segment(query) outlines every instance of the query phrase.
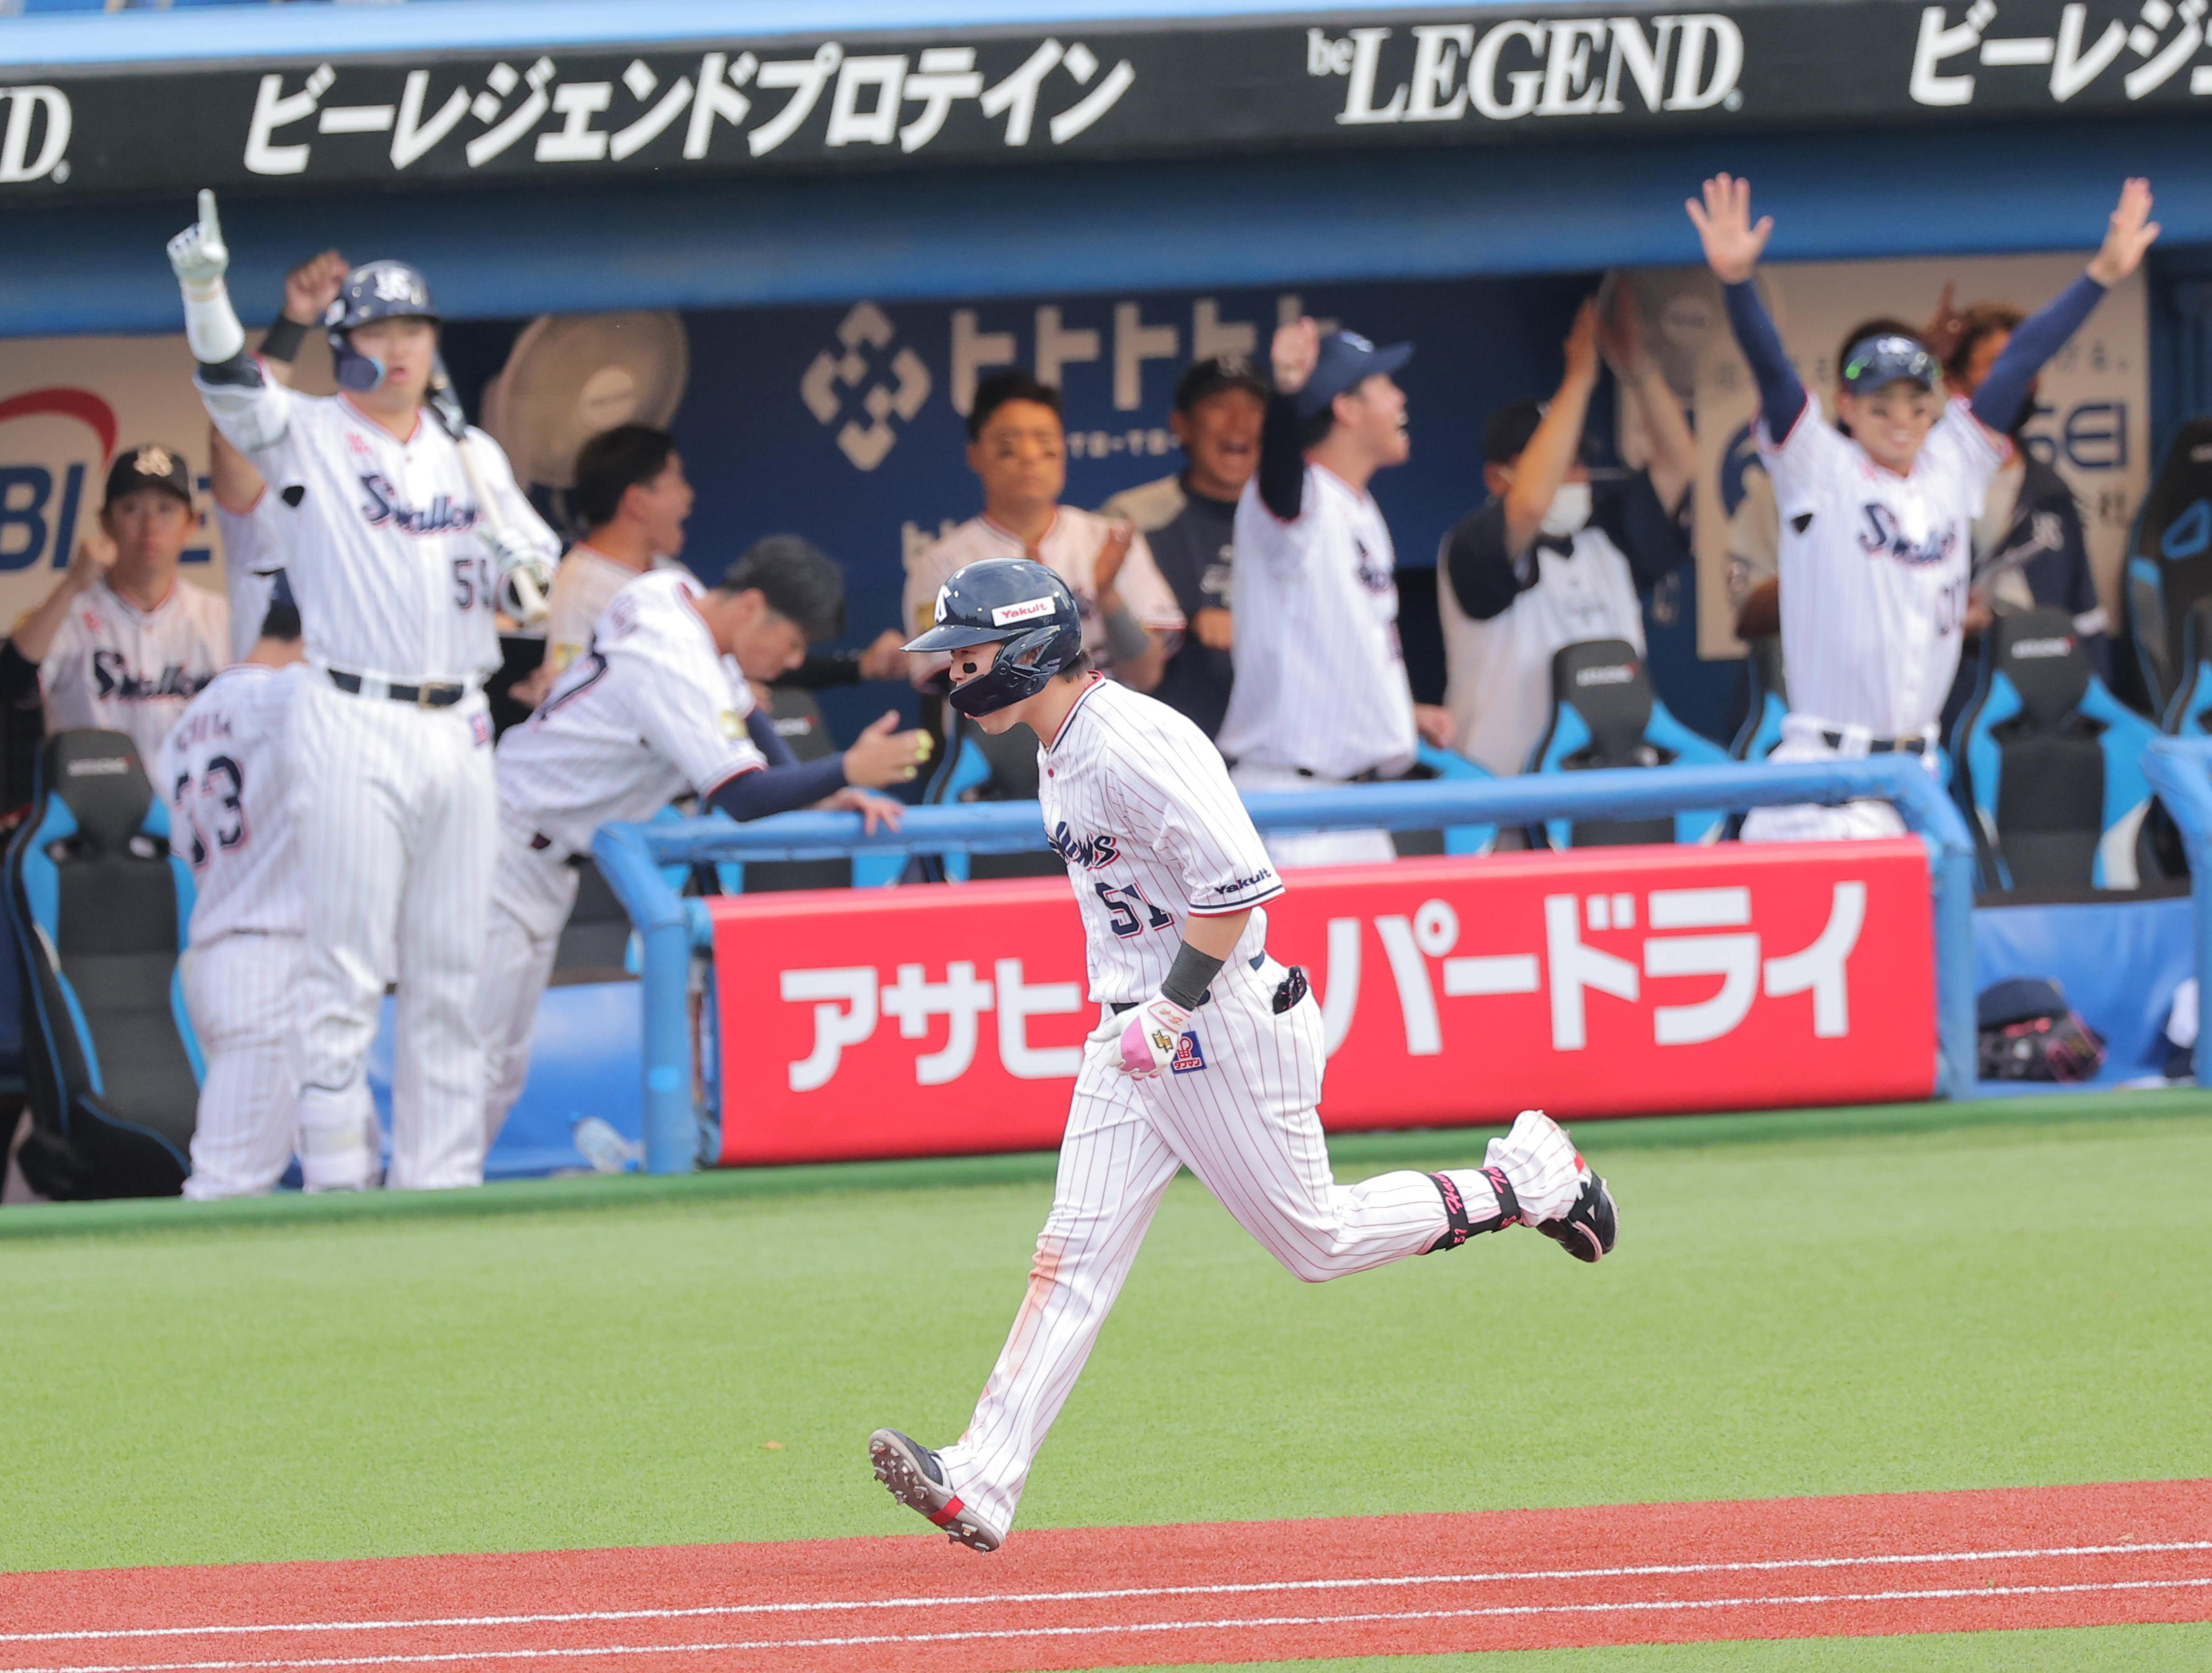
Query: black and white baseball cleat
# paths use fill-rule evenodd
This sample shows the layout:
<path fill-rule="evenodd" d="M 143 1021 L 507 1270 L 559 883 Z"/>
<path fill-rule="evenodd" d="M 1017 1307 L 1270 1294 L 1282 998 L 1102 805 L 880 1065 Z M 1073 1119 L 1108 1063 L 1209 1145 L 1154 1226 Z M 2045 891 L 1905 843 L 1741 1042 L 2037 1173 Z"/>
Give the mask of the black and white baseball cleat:
<path fill-rule="evenodd" d="M 939 1455 L 897 1431 L 881 1428 L 872 1435 L 868 1449 L 874 1474 L 896 1501 L 915 1511 L 947 1532 L 950 1540 L 983 1553 L 996 1550 L 1003 1542 L 1003 1535 L 980 1518 L 951 1490 Z"/>
<path fill-rule="evenodd" d="M 1613 1249 L 1617 1235 L 1617 1211 L 1604 1180 L 1590 1170 L 1577 1153 L 1576 1161 L 1582 1185 L 1576 1200 L 1563 1217 L 1535 1225 L 1535 1229 L 1559 1244 L 1577 1260 L 1594 1264 Z"/>

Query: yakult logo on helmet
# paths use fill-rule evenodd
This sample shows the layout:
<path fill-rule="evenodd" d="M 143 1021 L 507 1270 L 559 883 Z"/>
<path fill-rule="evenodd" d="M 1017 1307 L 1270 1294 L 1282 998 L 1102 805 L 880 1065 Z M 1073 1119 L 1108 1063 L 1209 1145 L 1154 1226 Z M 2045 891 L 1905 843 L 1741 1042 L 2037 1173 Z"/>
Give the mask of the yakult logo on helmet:
<path fill-rule="evenodd" d="M 992 612 L 993 625 L 1002 627 L 1050 616 L 1054 611 L 1055 601 L 1048 597 L 1042 597 L 1010 605 L 994 607 Z"/>

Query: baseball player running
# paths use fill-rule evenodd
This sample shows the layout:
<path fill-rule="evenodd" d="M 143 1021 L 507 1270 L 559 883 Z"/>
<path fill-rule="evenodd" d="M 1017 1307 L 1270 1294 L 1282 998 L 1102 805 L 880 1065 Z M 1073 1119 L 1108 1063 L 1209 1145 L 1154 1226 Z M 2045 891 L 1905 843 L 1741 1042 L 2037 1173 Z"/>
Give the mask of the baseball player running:
<path fill-rule="evenodd" d="M 842 632 L 844 584 L 834 564 L 810 544 L 787 535 L 758 542 L 710 593 L 682 568 L 636 577 L 613 595 L 584 657 L 572 663 L 531 719 L 505 733 L 497 750 L 501 836 L 478 1015 L 488 1056 L 485 1146 L 495 1138 L 526 1080 L 532 1028 L 594 832 L 604 824 L 647 818 L 685 793 L 741 821 L 810 805 L 862 812 L 868 829 L 898 823 L 901 804 L 867 793 L 870 788 L 911 781 L 932 747 L 927 732 L 896 732 L 896 715 L 886 713 L 842 755 L 800 764 L 756 709 L 750 680 L 770 681 L 803 661 L 809 643 Z"/>
<path fill-rule="evenodd" d="M 1972 528 L 1990 481 L 2012 452 L 2007 432 L 2038 370 L 2087 319 L 2108 289 L 2134 272 L 2158 233 L 2147 180 L 2126 181 L 2100 248 L 2081 278 L 2039 313 L 2021 324 L 1969 402 L 1942 398 L 1941 367 L 1924 344 L 1905 334 L 1874 335 L 1850 347 L 1839 374 L 1838 414 L 1850 435 L 1830 428 L 1796 374 L 1752 280 L 1773 220 L 1751 221 L 1749 182 L 1718 174 L 1686 207 L 1723 290 L 1731 327 L 1760 391 L 1759 441 L 1782 518 L 1778 553 L 1782 634 L 1791 704 L 1776 762 L 1907 751 L 1933 765 L 1939 715 L 1957 666 L 1967 604 Z M 1743 825 L 1744 840 L 1810 840 L 1904 834 L 1902 820 L 1886 802 L 1865 801 L 1838 806 L 1753 809 Z"/>
<path fill-rule="evenodd" d="M 161 751 L 153 777 L 171 806 L 174 841 L 191 863 L 196 886 L 184 972 L 188 1009 L 205 1062 L 185 1196 L 202 1201 L 265 1193 L 274 1186 L 293 1153 L 299 1089 L 300 987 L 306 922 L 289 800 L 295 774 L 284 745 L 294 705 L 305 683 L 298 612 L 283 596 L 282 584 L 248 656 L 221 672 L 191 702 Z"/>
<path fill-rule="evenodd" d="M 150 443 L 118 453 L 108 472 L 98 532 L 82 540 L 64 577 L 45 600 L 18 624 L 0 656 L 0 691 L 25 693 L 34 680 L 42 697 L 47 732 L 89 727 L 121 732 L 131 738 L 148 767 L 190 700 L 229 659 L 228 607 L 221 596 L 180 579 L 179 557 L 196 525 L 189 465 L 178 450 Z"/>
<path fill-rule="evenodd" d="M 449 429 L 427 406 L 436 363 L 438 318 L 422 274 L 393 260 L 354 268 L 325 318 L 341 392 L 316 399 L 281 386 L 249 356 L 223 281 L 228 261 L 211 192 L 201 193 L 199 220 L 170 242 L 204 402 L 216 423 L 269 480 L 301 485 L 303 496 L 287 569 L 305 627 L 309 678 L 290 723 L 308 951 L 302 973 L 302 1166 L 319 1185 L 367 1184 L 376 1167 L 375 1121 L 363 1070 L 386 984 L 398 982 L 391 1185 L 410 1188 L 463 1186 L 481 1181 L 484 1070 L 474 1003 L 485 942 L 496 814 L 484 677 L 501 664 L 494 619 L 501 578 L 521 572 L 541 587 L 558 544 L 519 491 L 497 444 L 474 429 Z"/>
<path fill-rule="evenodd" d="M 1026 721 L 1038 735 L 1042 818 L 1071 878 L 1085 928 L 1092 997 L 1103 1008 L 1083 1055 L 1060 1156 L 1054 1203 L 1039 1240 L 1028 1291 L 968 1429 L 956 1445 L 933 1451 L 893 1429 L 877 1430 L 868 1448 L 876 1475 L 897 1498 L 975 1550 L 995 1550 L 1006 1538 L 1037 1450 L 1079 1376 L 1168 1183 L 1187 1165 L 1249 1232 L 1298 1278 L 1316 1282 L 1461 1244 L 1475 1234 L 1529 1224 L 1590 1262 L 1614 1246 L 1613 1199 L 1561 1129 L 1540 1112 L 1524 1112 L 1477 1169 L 1386 1174 L 1346 1187 L 1333 1181 L 1317 1112 L 1323 1071 L 1322 1024 L 1303 973 L 1267 956 L 1264 904 L 1284 890 L 1214 749 L 1194 724 L 1164 704 L 1098 677 L 1083 652 L 1077 600 L 1053 572 L 1029 560 L 998 558 L 961 569 L 938 595 L 934 627 L 907 648 L 952 656 L 951 706 L 996 733 Z"/>

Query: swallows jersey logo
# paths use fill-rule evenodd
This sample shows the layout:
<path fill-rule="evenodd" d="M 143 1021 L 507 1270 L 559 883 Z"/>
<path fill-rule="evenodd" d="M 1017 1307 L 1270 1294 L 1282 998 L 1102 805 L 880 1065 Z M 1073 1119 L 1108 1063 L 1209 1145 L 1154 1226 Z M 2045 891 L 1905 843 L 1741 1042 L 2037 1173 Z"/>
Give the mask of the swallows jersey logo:
<path fill-rule="evenodd" d="M 407 505 L 392 483 L 380 472 L 368 471 L 359 475 L 367 498 L 361 509 L 372 528 L 391 524 L 407 534 L 421 536 L 469 530 L 478 522 L 478 511 L 473 505 L 457 505 L 448 495 L 436 495 L 426 508 Z"/>
<path fill-rule="evenodd" d="M 1939 563 L 1949 557 L 1957 548 L 1956 526 L 1948 523 L 1921 541 L 1908 538 L 1894 512 L 1886 503 L 1873 502 L 1862 504 L 1863 525 L 1857 542 L 1868 555 L 1885 554 L 1901 562 L 1917 566 Z"/>
<path fill-rule="evenodd" d="M 1061 821 L 1048 836 L 1049 846 L 1066 864 L 1080 866 L 1085 869 L 1097 869 L 1114 863 L 1119 857 L 1117 839 L 1110 835 L 1086 837 L 1075 836 L 1066 821 Z"/>

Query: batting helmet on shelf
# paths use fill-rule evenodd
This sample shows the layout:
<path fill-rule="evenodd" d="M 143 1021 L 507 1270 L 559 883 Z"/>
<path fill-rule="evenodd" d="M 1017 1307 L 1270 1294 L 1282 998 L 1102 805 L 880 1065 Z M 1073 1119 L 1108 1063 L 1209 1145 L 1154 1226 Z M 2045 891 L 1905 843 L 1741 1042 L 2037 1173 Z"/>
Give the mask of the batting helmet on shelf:
<path fill-rule="evenodd" d="M 991 558 L 970 563 L 956 571 L 939 589 L 934 605 L 934 626 L 903 647 L 914 653 L 956 652 L 993 642 L 1002 646 L 994 665 L 980 677 L 954 686 L 947 700 L 957 712 L 971 717 L 994 713 L 1035 695 L 1081 653 L 1083 635 L 1077 600 L 1065 582 L 1048 567 L 1029 559 Z"/>
<path fill-rule="evenodd" d="M 380 386 L 385 374 L 384 363 L 376 357 L 360 354 L 351 346 L 350 333 L 360 326 L 378 319 L 411 317 L 441 323 L 422 272 L 405 263 L 388 259 L 371 262 L 351 270 L 339 294 L 325 312 L 325 325 L 334 359 L 337 379 L 341 386 L 363 393 Z"/>

